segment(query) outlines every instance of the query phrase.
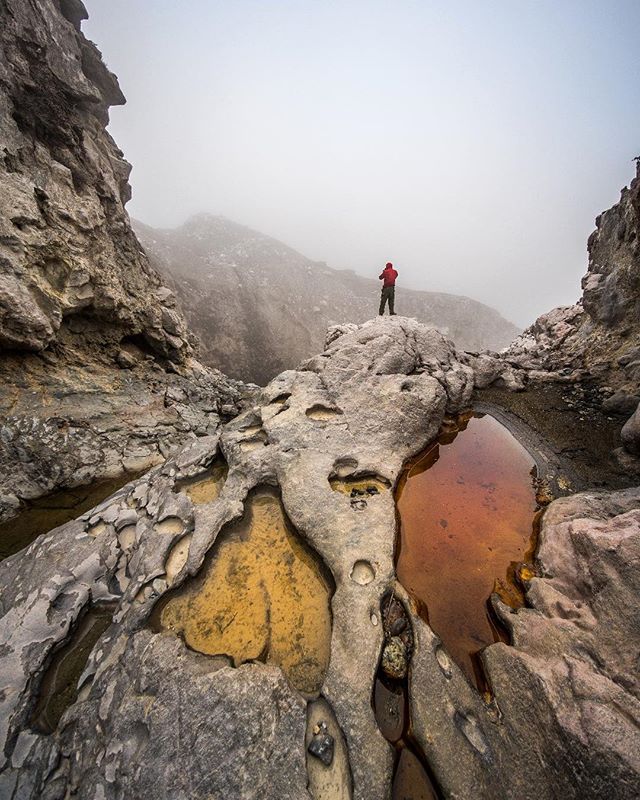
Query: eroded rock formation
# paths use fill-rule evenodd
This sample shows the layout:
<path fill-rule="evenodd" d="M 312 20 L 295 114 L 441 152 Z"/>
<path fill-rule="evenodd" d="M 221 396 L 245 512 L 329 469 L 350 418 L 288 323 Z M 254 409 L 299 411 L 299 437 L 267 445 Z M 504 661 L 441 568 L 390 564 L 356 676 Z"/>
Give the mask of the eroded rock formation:
<path fill-rule="evenodd" d="M 80 0 L 7 0 L 0 5 L 0 360 L 0 518 L 11 515 L 22 501 L 59 489 L 157 462 L 188 435 L 200 435 L 214 431 L 221 413 L 236 413 L 242 388 L 217 372 L 201 368 L 192 358 L 185 323 L 173 295 L 150 265 L 131 228 L 125 205 L 130 196 L 129 166 L 106 130 L 109 106 L 125 102 L 116 79 L 104 66 L 98 49 L 79 32 L 87 11 Z"/>
<path fill-rule="evenodd" d="M 128 167 L 104 130 L 108 104 L 123 101 L 116 82 L 78 28 L 86 13 L 80 0 L 6 0 L 0 7 L 0 178 L 7 189 L 0 200 L 0 304 L 1 513 L 10 514 L 24 498 L 162 461 L 80 518 L 49 532 L 0 565 L 0 796 L 35 800 L 208 797 L 272 800 L 368 800 L 391 795 L 396 729 L 380 731 L 372 707 L 379 668 L 408 691 L 412 742 L 400 758 L 408 770 L 423 756 L 436 791 L 443 797 L 533 799 L 640 796 L 640 689 L 637 672 L 640 535 L 640 490 L 586 492 L 552 502 L 544 516 L 535 569 L 525 579 L 526 607 L 511 610 L 492 595 L 493 606 L 512 642 L 489 645 L 480 655 L 491 694 L 485 697 L 468 681 L 395 578 L 396 513 L 393 490 L 408 459 L 435 440 L 445 416 L 469 410 L 475 391 L 536 390 L 559 381 L 595 396 L 608 412 L 629 416 L 636 404 L 638 312 L 637 179 L 602 219 L 590 244 L 591 263 L 582 306 L 549 314 L 504 356 L 459 353 L 441 333 L 402 316 L 331 327 L 324 351 L 272 380 L 258 395 L 193 362 L 176 302 L 148 265 L 129 227 L 126 211 Z M 225 543 L 242 544 L 254 497 L 265 493 L 290 547 L 280 559 L 224 557 L 225 592 L 249 588 L 238 600 L 261 616 L 246 627 L 248 646 L 229 653 L 224 634 L 239 608 L 232 602 L 212 614 L 188 592 L 217 565 Z M 213 645 L 198 653 L 184 642 L 184 625 L 157 623 L 164 608 L 186 597 L 188 622 Z M 627 464 L 638 462 L 638 411 L 622 429 Z M 592 468 L 577 476 L 557 472 L 552 488 L 563 493 L 594 475 Z M 55 709 L 49 706 L 61 662 L 68 682 Z M 298 671 L 310 632 L 322 655 Z M 97 608 L 107 630 L 87 631 Z M 279 603 L 283 576 L 288 600 Z M 575 402 L 566 413 L 583 414 Z"/>
<path fill-rule="evenodd" d="M 640 493 L 587 494 L 556 502 L 546 514 L 539 556 L 542 571 L 528 583 L 528 607 L 513 611 L 494 598 L 494 606 L 513 635 L 513 646 L 495 644 L 483 651 L 483 663 L 494 695 L 489 703 L 468 681 L 394 580 L 395 509 L 392 488 L 408 458 L 434 439 L 446 413 L 456 413 L 470 406 L 475 375 L 438 332 L 401 317 L 331 331 L 324 353 L 277 377 L 260 394 L 254 407 L 125 488 L 80 519 L 52 532 L 0 566 L 4 680 L 1 718 L 5 762 L 1 785 L 23 797 L 62 798 L 70 790 L 80 798 L 153 796 L 272 798 L 389 797 L 394 752 L 377 727 L 372 705 L 374 682 L 386 639 L 380 611 L 381 600 L 392 588 L 410 614 L 412 650 L 408 676 L 414 737 L 425 754 L 441 796 L 542 798 L 595 796 L 628 797 L 640 791 L 640 766 L 637 762 L 638 688 L 633 661 L 639 635 L 633 611 L 638 588 L 633 566 L 640 550 Z M 226 656 L 195 653 L 174 633 L 149 626 L 152 613 L 168 592 L 197 577 L 221 530 L 241 517 L 253 489 L 269 484 L 279 487 L 287 517 L 335 580 L 329 665 L 310 708 L 277 666 L 259 661 L 234 667 Z M 117 603 L 112 627 L 99 639 L 80 680 L 80 695 L 48 737 L 29 729 L 28 722 L 50 654 L 69 634 L 86 606 L 101 600 Z M 218 495 L 194 499 L 188 492 L 223 456 L 229 468 Z M 327 766 L 304 748 L 313 738 L 330 735 L 335 754 Z M 335 412 L 315 418 L 306 412 L 318 406 Z"/>
<path fill-rule="evenodd" d="M 558 384 L 575 387 L 579 402 L 569 402 L 566 409 L 589 414 L 592 407 L 615 419 L 628 420 L 618 440 L 617 458 L 620 468 L 636 476 L 640 475 L 640 429 L 637 409 L 640 402 L 640 161 L 637 161 L 637 175 L 622 192 L 620 201 L 596 219 L 596 229 L 588 240 L 589 269 L 582 281 L 583 295 L 575 306 L 557 308 L 543 315 L 500 354 L 486 352 L 467 354 L 463 360 L 475 369 L 478 389 L 500 386 L 511 389 Z"/>
<path fill-rule="evenodd" d="M 140 336 L 155 353 L 179 362 L 187 356 L 188 346 L 184 321 L 171 305 L 170 296 L 149 264 L 131 229 L 124 206 L 132 193 L 128 181 L 130 166 L 105 129 L 109 106 L 126 102 L 115 77 L 103 64 L 99 50 L 80 33 L 78 19 L 86 15 L 81 3 L 51 2 L 28 3 L 7 0 L 0 11 L 1 85 L 0 171 L 3 189 L 0 204 L 2 274 L 0 278 L 0 347 L 39 352 L 57 342 L 63 347 L 76 336 L 91 339 L 98 329 L 102 341 L 115 345 L 125 336 Z"/>

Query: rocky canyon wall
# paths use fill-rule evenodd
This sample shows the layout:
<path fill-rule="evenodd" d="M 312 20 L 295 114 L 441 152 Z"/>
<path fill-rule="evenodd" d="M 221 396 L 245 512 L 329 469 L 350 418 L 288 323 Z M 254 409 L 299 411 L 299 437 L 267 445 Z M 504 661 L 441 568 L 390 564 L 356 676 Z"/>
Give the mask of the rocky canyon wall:
<path fill-rule="evenodd" d="M 635 396 L 640 385 L 640 162 L 637 162 L 637 174 L 628 187 L 623 188 L 619 203 L 598 216 L 595 229 L 588 241 L 589 260 L 587 273 L 582 280 L 582 296 L 577 305 L 555 309 L 542 316 L 513 343 L 506 357 L 529 370 L 545 370 L 572 373 L 580 380 L 591 380 L 600 386 Z"/>
<path fill-rule="evenodd" d="M 106 129 L 109 106 L 126 102 L 114 75 L 107 70 L 97 48 L 83 36 L 79 26 L 88 13 L 80 0 L 3 0 L 0 7 L 0 410 L 2 425 L 0 444 L 0 518 L 11 514 L 23 502 L 56 489 L 152 465 L 187 436 L 212 432 L 222 415 L 235 413 L 242 388 L 194 361 L 184 320 L 169 289 L 163 285 L 133 233 L 125 207 L 130 196 L 129 165 Z"/>

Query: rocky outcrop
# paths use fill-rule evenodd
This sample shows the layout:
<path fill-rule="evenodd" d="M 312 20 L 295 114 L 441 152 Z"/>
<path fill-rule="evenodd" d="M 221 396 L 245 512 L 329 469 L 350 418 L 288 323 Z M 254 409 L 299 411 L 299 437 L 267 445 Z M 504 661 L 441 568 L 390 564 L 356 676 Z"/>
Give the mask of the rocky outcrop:
<path fill-rule="evenodd" d="M 621 469 L 640 476 L 637 412 L 640 390 L 640 162 L 637 161 L 637 175 L 622 192 L 620 202 L 597 217 L 595 230 L 588 241 L 589 262 L 588 271 L 582 281 L 583 295 L 575 306 L 557 308 L 543 315 L 500 353 L 470 353 L 464 359 L 476 372 L 476 386 L 481 389 L 494 385 L 522 391 L 529 383 L 560 383 L 576 385 L 583 396 L 589 396 L 589 402 L 581 407 L 587 415 L 594 406 L 611 418 L 628 419 L 621 437 L 622 446 L 616 452 Z"/>
<path fill-rule="evenodd" d="M 279 372 L 318 352 L 322 348 L 326 327 L 348 320 L 360 324 L 377 313 L 380 291 L 376 268 L 372 266 L 372 281 L 349 270 L 336 270 L 310 260 L 278 241 L 220 217 L 204 214 L 194 217 L 176 230 L 157 230 L 135 221 L 135 228 L 152 261 L 174 288 L 191 329 L 199 337 L 203 362 L 221 369 L 230 376 L 263 384 Z M 397 293 L 396 310 L 401 314 L 438 327 L 461 348 L 476 350 L 484 348 L 498 349 L 507 345 L 518 333 L 518 329 L 492 308 L 463 296 L 411 290 L 405 287 L 401 271 Z"/>
<path fill-rule="evenodd" d="M 131 228 L 125 206 L 130 196 L 129 166 L 105 128 L 109 106 L 125 102 L 116 79 L 104 66 L 99 51 L 79 30 L 87 11 L 80 0 L 7 0 L 0 5 L 0 517 L 10 515 L 21 502 L 51 491 L 156 462 L 187 436 L 209 433 L 216 428 L 220 413 L 234 414 L 242 388 L 192 360 L 185 323 L 173 296 L 148 261 Z"/>
<path fill-rule="evenodd" d="M 274 665 L 260 663 L 232 669 L 226 660 L 196 655 L 169 632 L 153 633 L 149 628 L 150 613 L 165 593 L 197 572 L 224 525 L 240 517 L 250 490 L 266 484 L 279 486 L 288 519 L 320 557 L 335 580 L 330 661 L 320 693 L 329 704 L 345 739 L 355 797 L 385 797 L 391 773 L 392 752 L 377 728 L 369 699 L 382 641 L 378 601 L 393 581 L 394 501 L 390 490 L 406 458 L 435 436 L 445 410 L 455 412 L 468 405 L 473 387 L 471 370 L 460 363 L 447 340 L 435 330 L 398 318 L 378 321 L 338 335 L 324 353 L 296 370 L 283 373 L 264 389 L 255 407 L 124 489 L 83 518 L 51 533 L 0 566 L 0 601 L 7 644 L 3 657 L 4 784 L 27 796 L 61 797 L 73 786 L 79 797 L 145 795 L 150 775 L 155 775 L 154 793 L 167 798 L 186 790 L 193 798 L 228 792 L 230 797 L 305 797 L 305 705 Z M 95 647 L 80 697 L 64 717 L 58 732 L 46 738 L 27 729 L 39 680 L 53 650 L 68 636 L 86 604 L 102 599 L 117 602 L 113 626 Z M 202 476 L 221 455 L 229 467 L 219 498 L 205 504 L 195 502 L 182 487 L 184 479 Z M 354 475 L 378 475 L 381 490 L 357 503 L 331 484 Z M 355 562 L 367 562 L 365 580 L 351 578 Z M 198 698 L 216 698 L 215 712 Z M 146 764 L 144 770 L 133 769 L 133 761 Z M 193 726 L 204 730 L 194 741 Z M 180 558 L 172 558 L 181 542 Z"/>
<path fill-rule="evenodd" d="M 604 389 L 605 397 L 615 394 L 637 396 L 640 376 L 640 163 L 638 161 L 638 174 L 622 192 L 619 203 L 597 217 L 595 230 L 588 241 L 589 262 L 588 271 L 582 281 L 583 295 L 577 305 L 554 310 L 542 316 L 509 347 L 505 358 L 527 370 L 554 372 L 572 376 L 577 380 L 591 380 Z"/>
<path fill-rule="evenodd" d="M 391 588 L 405 604 L 413 633 L 409 679 L 413 730 L 443 797 L 534 798 L 630 797 L 640 791 L 638 682 L 633 660 L 640 638 L 634 610 L 639 585 L 634 564 L 640 554 L 640 493 L 586 494 L 554 502 L 546 513 L 540 544 L 541 575 L 528 582 L 528 607 L 515 611 L 493 602 L 513 636 L 513 647 L 498 643 L 485 649 L 482 660 L 494 695 L 488 704 L 469 683 L 394 579 L 395 507 L 392 489 L 406 460 L 433 440 L 446 413 L 455 413 L 469 406 L 475 377 L 440 333 L 402 317 L 330 330 L 326 351 L 274 379 L 257 397 L 254 407 L 123 489 L 88 514 L 44 536 L 0 566 L 3 692 L 1 713 L 4 762 L 0 788 L 7 796 L 61 798 L 71 793 L 80 798 L 218 796 L 250 798 L 389 797 L 394 755 L 377 727 L 370 701 L 385 642 L 380 602 Z M 293 531 L 313 550 L 334 580 L 330 657 L 317 697 L 301 695 L 267 654 L 233 667 L 226 657 L 196 653 L 170 631 L 153 623 L 155 609 L 200 571 L 213 547 L 242 515 L 254 488 L 277 487 Z M 87 606 L 106 599 L 116 605 L 112 625 L 98 641 L 81 673 L 79 693 L 50 735 L 30 728 L 30 719 L 51 654 L 69 638 Z M 333 756 L 321 761 L 304 747 L 329 730 Z M 217 491 L 204 495 L 192 487 L 215 479 Z M 348 491 L 363 481 L 371 484 L 371 492 Z"/>
<path fill-rule="evenodd" d="M 0 198 L 0 348 L 40 352 L 55 343 L 64 347 L 70 338 L 83 337 L 90 341 L 98 325 L 103 348 L 107 343 L 115 347 L 124 336 L 138 335 L 159 355 L 180 362 L 188 353 L 185 325 L 133 234 L 124 207 L 130 196 L 129 165 L 105 129 L 109 106 L 126 102 L 115 77 L 104 67 L 99 50 L 80 33 L 79 20 L 87 15 L 81 3 L 49 0 L 31 3 L 7 0 L 0 10 L 0 180 L 3 186 Z"/>
<path fill-rule="evenodd" d="M 63 361 L 47 356 L 6 356 L 0 374 L 11 376 L 0 389 L 0 521 L 14 516 L 25 503 L 62 489 L 86 485 L 98 480 L 144 471 L 161 462 L 189 439 L 214 433 L 221 422 L 238 414 L 251 394 L 251 389 L 191 360 L 180 374 L 162 371 L 153 357 L 137 351 L 132 368 L 121 369 L 82 350 L 74 353 L 70 350 Z"/>

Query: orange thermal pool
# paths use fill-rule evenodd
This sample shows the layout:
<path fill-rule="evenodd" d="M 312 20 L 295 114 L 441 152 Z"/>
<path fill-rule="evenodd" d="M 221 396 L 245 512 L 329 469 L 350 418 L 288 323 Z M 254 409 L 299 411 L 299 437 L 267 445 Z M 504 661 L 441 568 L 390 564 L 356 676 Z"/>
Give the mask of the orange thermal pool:
<path fill-rule="evenodd" d="M 396 570 L 400 581 L 417 603 L 420 612 L 443 642 L 445 649 L 473 681 L 482 684 L 475 653 L 502 637 L 489 615 L 487 602 L 492 592 L 497 590 L 503 600 L 515 608 L 524 602 L 515 574 L 520 564 L 531 560 L 533 555 L 536 500 L 532 479 L 533 459 L 506 428 L 487 414 L 459 420 L 455 427 L 408 465 L 398 487 L 397 502 L 400 520 L 400 536 Z"/>

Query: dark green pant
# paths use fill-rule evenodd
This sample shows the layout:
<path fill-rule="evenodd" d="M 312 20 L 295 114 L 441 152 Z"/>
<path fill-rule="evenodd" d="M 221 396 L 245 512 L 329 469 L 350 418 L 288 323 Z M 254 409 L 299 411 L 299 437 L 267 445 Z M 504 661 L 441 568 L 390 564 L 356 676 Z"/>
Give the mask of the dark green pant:
<path fill-rule="evenodd" d="M 389 311 L 391 315 L 395 314 L 394 310 L 395 286 L 390 286 L 388 287 L 383 287 L 382 289 L 380 305 L 379 310 L 379 315 L 383 315 L 384 313 L 386 303 L 388 302 L 389 306 Z"/>

